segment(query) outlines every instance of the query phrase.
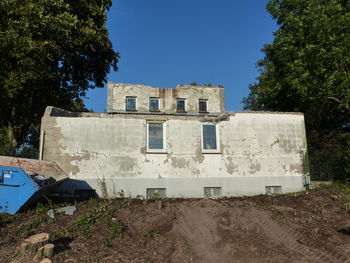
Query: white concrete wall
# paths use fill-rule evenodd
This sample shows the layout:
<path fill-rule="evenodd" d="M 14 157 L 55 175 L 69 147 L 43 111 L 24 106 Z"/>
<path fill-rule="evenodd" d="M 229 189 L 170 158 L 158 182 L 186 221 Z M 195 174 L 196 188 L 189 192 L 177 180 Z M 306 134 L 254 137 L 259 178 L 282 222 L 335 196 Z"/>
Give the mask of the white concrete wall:
<path fill-rule="evenodd" d="M 303 189 L 303 157 L 306 152 L 306 141 L 303 114 L 247 113 L 240 112 L 230 115 L 226 120 L 218 121 L 213 118 L 203 118 L 172 116 L 111 115 L 103 114 L 97 117 L 53 117 L 48 113 L 43 117 L 42 128 L 45 132 L 43 159 L 56 161 L 71 178 L 87 182 L 101 194 L 100 183 L 105 180 L 111 195 L 122 191 L 130 196 L 145 195 L 146 188 L 167 187 L 167 197 L 203 197 L 203 187 L 222 187 L 222 193 L 227 196 L 265 193 L 265 186 L 282 185 L 282 192 L 299 191 Z M 146 128 L 147 118 L 166 121 L 166 153 L 146 153 Z M 218 122 L 220 153 L 203 153 L 201 143 L 201 125 L 207 121 Z M 75 187 L 80 187 L 78 182 Z"/>

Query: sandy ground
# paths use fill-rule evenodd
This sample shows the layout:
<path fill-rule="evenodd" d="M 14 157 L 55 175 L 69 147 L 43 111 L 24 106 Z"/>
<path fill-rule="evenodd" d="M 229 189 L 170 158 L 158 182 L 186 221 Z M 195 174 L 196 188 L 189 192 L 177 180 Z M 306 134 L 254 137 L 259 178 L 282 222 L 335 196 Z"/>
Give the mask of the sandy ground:
<path fill-rule="evenodd" d="M 48 221 L 41 224 L 36 231 L 45 231 L 51 233 L 59 229 L 64 231 L 64 236 L 51 240 L 56 246 L 53 262 L 218 262 L 315 262 L 329 262 L 336 263 L 350 262 L 350 236 L 337 231 L 337 227 L 350 226 L 350 215 L 347 211 L 344 201 L 349 193 L 326 191 L 305 192 L 291 195 L 246 197 L 214 200 L 205 199 L 185 200 L 181 199 L 163 200 L 161 210 L 158 201 L 149 201 L 129 200 L 124 207 L 114 214 L 112 218 L 123 223 L 125 229 L 122 235 L 105 245 L 107 234 L 95 223 L 93 236 L 86 238 L 74 230 L 75 219 L 90 208 L 85 205 L 78 204 L 77 214 L 73 216 L 61 216 L 53 221 Z M 12 255 L 22 240 L 20 236 L 3 243 L 0 249 L 0 262 L 26 262 Z M 16 221 L 3 225 L 0 232 L 4 237 L 13 231 L 14 226 L 25 223 L 34 219 L 22 217 Z M 113 202 L 105 200 L 100 202 Z"/>

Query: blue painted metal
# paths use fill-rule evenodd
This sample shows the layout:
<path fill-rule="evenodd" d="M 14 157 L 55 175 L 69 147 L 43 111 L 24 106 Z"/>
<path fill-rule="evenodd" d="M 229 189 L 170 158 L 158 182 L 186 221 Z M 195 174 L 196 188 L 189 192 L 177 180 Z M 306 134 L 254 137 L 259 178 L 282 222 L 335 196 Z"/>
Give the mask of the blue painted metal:
<path fill-rule="evenodd" d="M 25 207 L 34 200 L 36 196 L 40 195 L 41 190 L 39 185 L 26 173 L 21 168 L 8 166 L 0 166 L 0 213 L 5 213 L 14 214 L 19 211 Z"/>

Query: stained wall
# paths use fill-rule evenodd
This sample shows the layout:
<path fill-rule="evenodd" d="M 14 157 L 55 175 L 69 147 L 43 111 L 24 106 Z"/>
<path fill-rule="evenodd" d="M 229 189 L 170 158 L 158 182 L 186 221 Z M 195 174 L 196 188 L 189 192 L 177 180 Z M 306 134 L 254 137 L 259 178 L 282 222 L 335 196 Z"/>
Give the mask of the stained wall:
<path fill-rule="evenodd" d="M 304 170 L 306 150 L 306 140 L 303 114 L 293 113 L 242 112 L 224 113 L 216 117 L 198 116 L 153 115 L 145 114 L 71 113 L 52 107 L 48 107 L 42 119 L 42 155 L 44 160 L 55 161 L 76 182 L 66 187 L 73 189 L 82 187 L 81 180 L 101 194 L 101 183 L 107 186 L 110 195 L 115 195 L 121 192 L 131 196 L 145 196 L 147 188 L 165 187 L 168 197 L 203 197 L 203 187 L 222 187 L 222 195 L 229 196 L 265 193 L 265 186 L 273 185 L 282 186 L 283 192 L 301 191 L 304 186 Z M 166 129 L 166 153 L 149 153 L 146 149 L 146 129 L 148 121 L 164 121 Z M 215 153 L 203 153 L 201 141 L 203 123 L 215 123 L 218 127 L 218 140 L 219 150 Z"/>

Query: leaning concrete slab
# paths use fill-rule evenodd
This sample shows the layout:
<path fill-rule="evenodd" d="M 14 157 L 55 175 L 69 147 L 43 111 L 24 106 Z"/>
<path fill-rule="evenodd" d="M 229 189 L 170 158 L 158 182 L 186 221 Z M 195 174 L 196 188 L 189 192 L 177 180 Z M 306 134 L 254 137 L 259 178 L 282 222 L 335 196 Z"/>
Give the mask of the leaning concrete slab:
<path fill-rule="evenodd" d="M 68 179 L 68 177 L 65 173 L 55 162 L 51 161 L 46 161 L 33 159 L 21 158 L 5 156 L 0 156 L 0 166 L 9 166 L 21 168 L 25 171 L 48 176 L 48 177 L 52 177 L 57 182 L 59 182 Z"/>

